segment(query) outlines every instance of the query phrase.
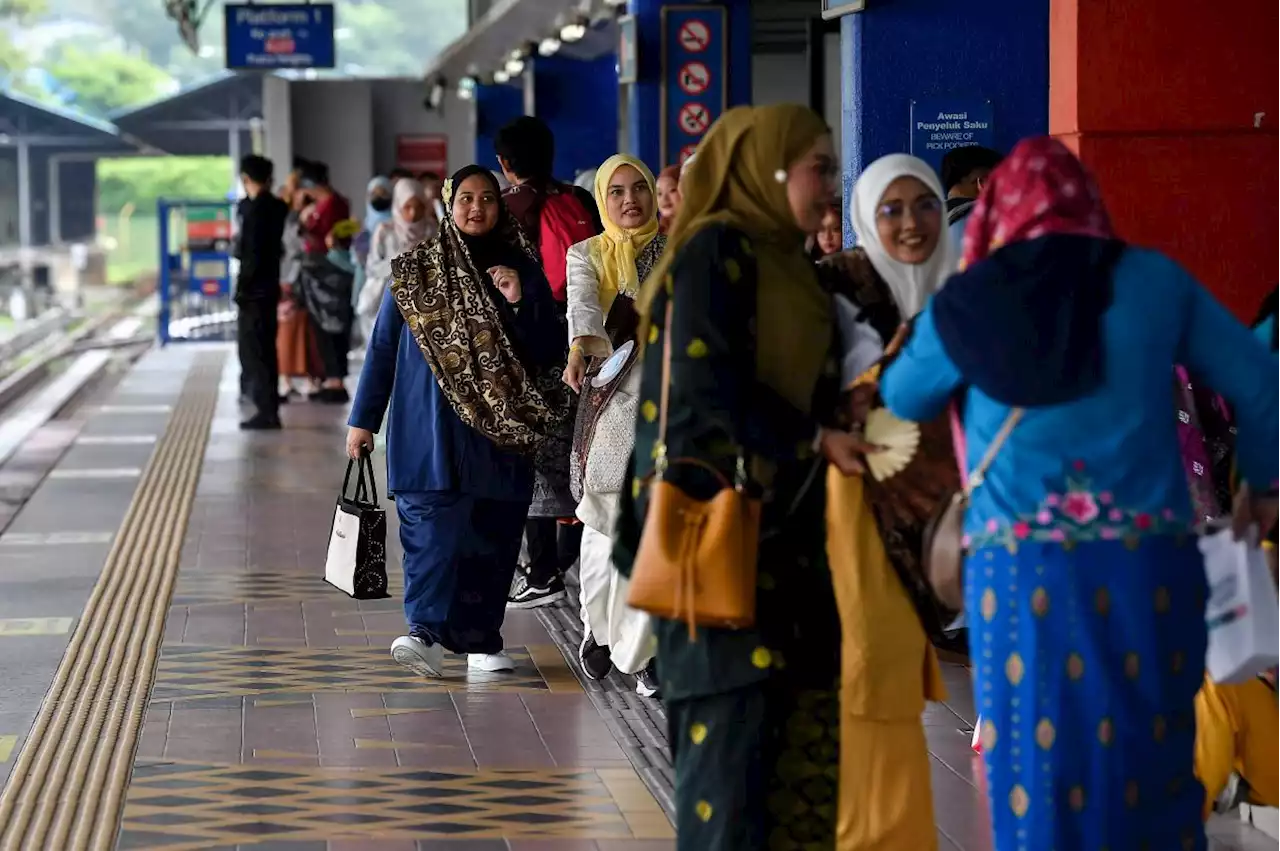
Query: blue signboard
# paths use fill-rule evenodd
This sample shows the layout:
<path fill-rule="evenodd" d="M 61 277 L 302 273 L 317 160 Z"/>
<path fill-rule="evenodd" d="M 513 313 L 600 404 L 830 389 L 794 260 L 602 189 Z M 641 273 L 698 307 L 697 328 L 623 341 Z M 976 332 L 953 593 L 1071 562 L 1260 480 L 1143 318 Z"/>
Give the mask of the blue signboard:
<path fill-rule="evenodd" d="M 961 97 L 939 97 L 911 101 L 910 152 L 930 164 L 935 170 L 939 170 L 944 155 L 952 149 L 974 145 L 995 148 L 993 105 L 990 100 Z"/>
<path fill-rule="evenodd" d="M 662 100 L 661 165 L 683 163 L 694 150 L 709 128 L 727 108 L 727 21 L 725 7 L 708 5 L 686 6 L 667 5 L 662 7 Z"/>
<path fill-rule="evenodd" d="M 225 7 L 225 52 L 227 68 L 237 70 L 259 70 L 333 68 L 336 60 L 334 7 L 332 3 L 263 5 L 228 3 Z"/>

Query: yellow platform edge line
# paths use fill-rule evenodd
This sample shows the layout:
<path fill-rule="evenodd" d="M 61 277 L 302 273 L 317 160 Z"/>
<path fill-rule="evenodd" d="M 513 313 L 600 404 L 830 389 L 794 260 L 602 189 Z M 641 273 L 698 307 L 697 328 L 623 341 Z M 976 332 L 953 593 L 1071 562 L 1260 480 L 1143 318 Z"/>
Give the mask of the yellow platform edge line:
<path fill-rule="evenodd" d="M 0 849 L 7 851 L 48 848 L 63 851 L 109 851 L 114 847 L 136 747 L 155 671 L 183 543 L 216 404 L 225 351 L 205 352 L 193 356 L 179 399 L 137 485 L 135 493 L 32 728 L 0 798 Z"/>

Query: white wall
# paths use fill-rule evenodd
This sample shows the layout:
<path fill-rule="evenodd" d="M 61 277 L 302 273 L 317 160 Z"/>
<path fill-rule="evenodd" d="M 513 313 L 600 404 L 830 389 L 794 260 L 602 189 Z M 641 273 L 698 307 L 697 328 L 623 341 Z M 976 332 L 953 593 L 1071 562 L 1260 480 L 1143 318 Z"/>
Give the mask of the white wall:
<path fill-rule="evenodd" d="M 384 174 L 396 165 L 396 137 L 401 134 L 444 133 L 449 137 L 448 157 L 450 173 L 472 163 L 475 155 L 474 120 L 474 102 L 460 100 L 452 89 L 446 92 L 439 112 L 428 111 L 423 105 L 427 93 L 422 83 L 408 80 L 371 80 L 373 97 L 373 128 L 374 164 L 378 172 Z"/>
<path fill-rule="evenodd" d="M 293 81 L 290 88 L 292 135 L 292 156 L 325 162 L 329 166 L 331 185 L 351 201 L 353 213 L 362 209 L 366 186 L 374 171 L 374 144 L 371 81 L 324 80 L 320 81 Z"/>
<path fill-rule="evenodd" d="M 835 151 L 841 151 L 842 109 L 842 71 L 840 49 L 841 41 L 839 33 L 829 33 L 824 36 L 823 56 L 824 60 L 824 98 L 823 111 L 825 120 L 832 129 Z"/>
<path fill-rule="evenodd" d="M 767 105 L 781 103 L 794 103 L 807 104 L 809 100 L 809 81 L 806 55 L 802 52 L 790 54 L 752 54 L 752 104 L 757 105 Z"/>
<path fill-rule="evenodd" d="M 293 155 L 291 95 L 289 81 L 273 75 L 265 75 L 263 79 L 262 106 L 264 146 L 263 155 L 272 161 L 275 167 L 275 176 L 277 184 L 281 183 L 291 167 Z"/>

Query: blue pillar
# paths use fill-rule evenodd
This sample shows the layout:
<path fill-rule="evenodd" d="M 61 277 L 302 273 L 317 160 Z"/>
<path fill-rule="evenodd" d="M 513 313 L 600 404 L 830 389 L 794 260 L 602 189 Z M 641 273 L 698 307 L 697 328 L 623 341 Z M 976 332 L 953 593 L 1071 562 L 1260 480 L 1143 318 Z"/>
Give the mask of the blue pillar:
<path fill-rule="evenodd" d="M 523 114 L 523 92 L 519 85 L 494 85 L 476 85 L 474 98 L 475 112 L 475 154 L 473 162 L 495 170 L 498 168 L 494 144 L 497 131 L 511 121 Z"/>
<path fill-rule="evenodd" d="M 547 123 L 555 136 L 556 150 L 553 173 L 561 180 L 570 181 L 578 171 L 599 166 L 605 159 L 618 152 L 618 84 L 616 56 L 611 53 L 593 60 L 578 60 L 560 56 L 534 58 L 527 73 L 533 74 L 534 106 L 537 116 Z"/>
<path fill-rule="evenodd" d="M 848 219 L 848 203 L 854 183 L 864 167 L 882 155 L 911 151 L 911 105 L 913 100 L 966 105 L 990 102 L 994 127 L 993 146 L 1006 153 L 1020 138 L 1048 133 L 1049 37 L 1049 0 L 895 0 L 891 2 L 867 2 L 865 11 L 845 16 L 841 21 L 842 110 L 842 152 L 846 242 L 852 241 L 852 226 Z M 941 154 L 935 150 L 930 158 L 936 163 Z"/>
<path fill-rule="evenodd" d="M 662 11 L 663 5 L 691 6 L 687 3 L 664 3 L 660 0 L 629 0 L 628 10 L 636 19 L 638 61 L 636 82 L 632 85 L 627 107 L 630 151 L 648 164 L 655 172 L 676 160 L 680 146 L 669 140 L 668 162 L 661 162 L 662 107 L 662 89 L 664 85 Z M 723 8 L 726 12 L 726 48 L 723 67 L 712 67 L 713 74 L 727 71 L 726 90 L 728 106 L 750 104 L 752 94 L 751 65 L 752 33 L 751 0 L 725 0 L 721 3 L 696 4 L 711 10 Z"/>

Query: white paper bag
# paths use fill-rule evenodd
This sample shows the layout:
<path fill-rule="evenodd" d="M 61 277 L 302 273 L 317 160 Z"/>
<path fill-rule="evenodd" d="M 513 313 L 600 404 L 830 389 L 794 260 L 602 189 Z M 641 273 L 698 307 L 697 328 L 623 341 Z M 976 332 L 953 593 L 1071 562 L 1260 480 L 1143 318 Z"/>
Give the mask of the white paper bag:
<path fill-rule="evenodd" d="M 344 511 L 344 506 L 338 505 L 335 510 L 325 567 L 325 580 L 354 598 L 356 593 L 355 582 L 358 565 L 358 548 L 360 533 L 360 514 Z"/>
<path fill-rule="evenodd" d="M 1207 674 L 1217 684 L 1242 683 L 1280 662 L 1280 606 L 1264 553 L 1258 545 L 1256 529 L 1242 539 L 1236 541 L 1230 528 L 1200 537 L 1199 547 L 1203 555 L 1209 592 L 1206 610 L 1206 624 L 1208 629 Z"/>

